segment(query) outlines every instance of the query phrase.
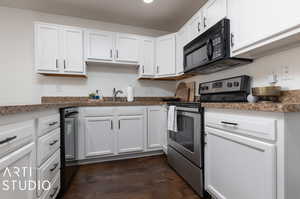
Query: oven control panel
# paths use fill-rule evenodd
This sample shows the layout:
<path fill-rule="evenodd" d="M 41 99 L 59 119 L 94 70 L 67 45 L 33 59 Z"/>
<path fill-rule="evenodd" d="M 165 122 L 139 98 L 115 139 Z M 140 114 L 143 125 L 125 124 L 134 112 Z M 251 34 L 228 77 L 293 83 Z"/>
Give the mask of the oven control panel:
<path fill-rule="evenodd" d="M 199 86 L 199 94 L 209 94 L 224 93 L 237 92 L 248 91 L 250 88 L 250 77 L 248 76 L 241 76 L 237 77 L 219 80 L 210 82 L 202 83 Z"/>

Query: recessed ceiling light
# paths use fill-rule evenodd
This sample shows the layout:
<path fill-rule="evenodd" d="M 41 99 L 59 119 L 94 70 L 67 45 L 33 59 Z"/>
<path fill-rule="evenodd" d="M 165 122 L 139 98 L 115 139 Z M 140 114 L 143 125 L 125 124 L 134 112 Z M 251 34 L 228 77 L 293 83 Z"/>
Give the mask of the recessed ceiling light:
<path fill-rule="evenodd" d="M 143 0 L 145 4 L 146 2 L 148 4 L 153 2 L 153 0 Z"/>

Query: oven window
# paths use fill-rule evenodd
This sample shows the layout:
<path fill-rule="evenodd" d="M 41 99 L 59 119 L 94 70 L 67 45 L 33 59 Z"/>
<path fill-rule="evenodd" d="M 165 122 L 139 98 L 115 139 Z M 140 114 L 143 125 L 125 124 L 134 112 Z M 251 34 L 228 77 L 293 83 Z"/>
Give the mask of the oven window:
<path fill-rule="evenodd" d="M 194 152 L 194 119 L 195 118 L 184 115 L 183 116 L 179 110 L 177 113 L 177 124 L 178 132 L 170 132 L 170 138 L 174 141 L 181 145 L 187 149 L 192 152 Z"/>

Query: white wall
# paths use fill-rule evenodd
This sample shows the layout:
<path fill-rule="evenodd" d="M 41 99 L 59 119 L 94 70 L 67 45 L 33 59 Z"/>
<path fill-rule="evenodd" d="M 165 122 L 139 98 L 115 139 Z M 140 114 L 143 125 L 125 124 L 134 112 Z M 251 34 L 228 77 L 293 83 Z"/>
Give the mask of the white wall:
<path fill-rule="evenodd" d="M 216 73 L 207 75 L 200 75 L 184 80 L 185 82 L 196 81 L 197 85 L 197 89 L 200 82 L 212 81 L 214 80 L 242 75 L 248 75 L 253 78 L 252 82 L 252 86 L 257 87 L 270 85 L 268 79 L 269 75 L 276 74 L 278 77 L 278 81 L 277 85 L 282 87 L 285 91 L 286 90 L 300 89 L 300 46 L 295 47 L 265 56 L 255 60 L 254 62 L 250 64 L 245 66 Z M 285 77 L 283 68 L 286 66 L 289 67 L 289 72 L 290 74 L 288 80 Z"/>
<path fill-rule="evenodd" d="M 130 84 L 136 86 L 136 96 L 169 96 L 174 94 L 175 83 L 159 82 L 137 82 L 137 72 L 135 68 L 121 67 L 112 65 L 108 66 L 92 65 L 87 67 L 88 79 L 48 77 L 34 74 L 33 53 L 33 29 L 33 22 L 38 21 L 96 29 L 101 29 L 111 31 L 132 33 L 153 36 L 158 36 L 167 33 L 159 31 L 123 25 L 113 24 L 90 20 L 64 16 L 54 15 L 25 10 L 2 7 L 0 7 L 0 69 L 0 105 L 39 103 L 41 96 L 87 96 L 88 92 L 93 91 L 100 88 L 104 88 L 104 94 L 110 96 L 113 87 L 120 88 L 125 88 Z"/>

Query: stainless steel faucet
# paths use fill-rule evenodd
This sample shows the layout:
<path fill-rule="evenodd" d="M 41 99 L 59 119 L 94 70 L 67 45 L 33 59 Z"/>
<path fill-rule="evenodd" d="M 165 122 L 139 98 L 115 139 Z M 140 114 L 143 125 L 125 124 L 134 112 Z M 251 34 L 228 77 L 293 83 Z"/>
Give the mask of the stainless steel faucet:
<path fill-rule="evenodd" d="M 113 88 L 113 100 L 115 103 L 117 95 L 119 94 L 123 94 L 123 91 L 121 90 L 116 90 L 116 88 Z"/>

